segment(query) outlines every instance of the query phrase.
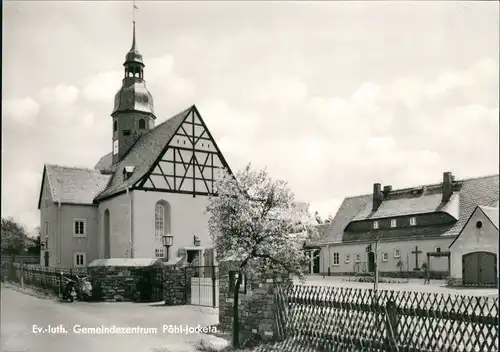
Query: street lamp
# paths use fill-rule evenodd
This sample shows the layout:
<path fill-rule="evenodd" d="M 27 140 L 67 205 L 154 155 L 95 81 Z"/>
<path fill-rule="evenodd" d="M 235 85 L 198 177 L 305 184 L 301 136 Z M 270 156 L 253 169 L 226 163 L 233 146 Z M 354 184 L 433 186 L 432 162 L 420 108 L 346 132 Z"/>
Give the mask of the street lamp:
<path fill-rule="evenodd" d="M 169 257 L 169 248 L 172 246 L 173 242 L 173 236 L 169 234 L 164 234 L 162 237 L 163 246 L 166 248 L 166 252 L 165 254 L 166 260 L 168 263 Z"/>

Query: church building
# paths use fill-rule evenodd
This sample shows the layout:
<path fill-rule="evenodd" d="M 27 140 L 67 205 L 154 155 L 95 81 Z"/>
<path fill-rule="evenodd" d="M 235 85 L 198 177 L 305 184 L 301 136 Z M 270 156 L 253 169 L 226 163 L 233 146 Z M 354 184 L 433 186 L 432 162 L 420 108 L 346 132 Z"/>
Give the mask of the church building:
<path fill-rule="evenodd" d="M 134 22 L 132 46 L 125 59 L 122 86 L 115 96 L 114 107 L 109 122 L 112 144 L 109 152 L 102 157 L 92 169 L 48 164 L 44 166 L 38 205 L 40 215 L 43 249 L 41 255 L 41 265 L 53 267 L 83 267 L 95 259 L 118 258 L 162 258 L 167 256 L 172 262 L 184 258 L 190 262 L 196 259 L 202 265 L 212 265 L 216 260 L 208 228 L 208 216 L 205 212 L 209 197 L 214 191 L 214 182 L 224 169 L 231 171 L 196 106 L 190 106 L 157 126 L 152 94 L 148 91 L 144 78 L 145 64 L 137 46 Z M 164 235 L 174 236 L 172 245 L 166 254 L 161 240 Z"/>
<path fill-rule="evenodd" d="M 449 278 L 461 283 L 464 275 L 468 276 L 464 281 L 478 285 L 496 285 L 498 281 L 498 221 L 499 175 L 458 180 L 449 172 L 445 172 L 441 183 L 395 190 L 389 185 L 382 187 L 380 183 L 375 183 L 371 194 L 346 197 L 331 223 L 317 226 L 322 239 L 305 245 L 308 251 L 318 255 L 311 266 L 311 272 L 316 273 L 329 273 L 333 275 L 349 275 L 374 272 L 376 263 L 382 276 L 404 276 L 408 273 L 413 275 L 427 267 L 434 277 Z M 481 220 L 482 229 L 472 228 Z"/>

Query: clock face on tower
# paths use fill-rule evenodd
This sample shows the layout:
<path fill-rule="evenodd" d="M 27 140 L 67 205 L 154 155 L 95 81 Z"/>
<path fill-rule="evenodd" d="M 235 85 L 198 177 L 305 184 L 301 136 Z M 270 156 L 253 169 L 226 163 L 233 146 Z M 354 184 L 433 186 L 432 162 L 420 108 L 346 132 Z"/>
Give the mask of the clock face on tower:
<path fill-rule="evenodd" d="M 118 139 L 117 141 L 116 139 L 113 143 L 113 153 L 114 155 L 118 154 L 119 146 L 118 142 L 119 143 Z"/>

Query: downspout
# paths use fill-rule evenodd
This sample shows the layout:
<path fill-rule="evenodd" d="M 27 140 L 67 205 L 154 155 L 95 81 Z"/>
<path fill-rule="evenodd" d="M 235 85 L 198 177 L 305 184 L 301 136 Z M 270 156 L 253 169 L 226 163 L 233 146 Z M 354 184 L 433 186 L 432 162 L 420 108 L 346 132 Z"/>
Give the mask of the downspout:
<path fill-rule="evenodd" d="M 126 192 L 129 198 L 129 216 L 130 236 L 129 240 L 130 250 L 130 258 L 134 258 L 134 247 L 133 226 L 133 212 L 132 214 L 133 207 L 132 194 L 130 190 L 130 187 L 127 187 Z"/>

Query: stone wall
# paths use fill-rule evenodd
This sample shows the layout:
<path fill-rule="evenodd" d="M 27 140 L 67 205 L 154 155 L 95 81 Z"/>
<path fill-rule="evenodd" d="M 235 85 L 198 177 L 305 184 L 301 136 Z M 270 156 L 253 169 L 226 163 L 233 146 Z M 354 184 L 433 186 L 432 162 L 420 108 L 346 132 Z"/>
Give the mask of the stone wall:
<path fill-rule="evenodd" d="M 149 300 L 151 294 L 148 279 L 144 276 L 149 275 L 149 270 L 158 270 L 155 268 L 119 267 L 89 267 L 88 270 L 93 289 L 93 299 L 100 301 L 114 302 L 127 301 L 145 301 Z"/>
<path fill-rule="evenodd" d="M 164 300 L 166 305 L 182 305 L 186 304 L 186 293 L 185 295 L 186 286 L 185 271 L 182 266 L 173 265 L 167 266 L 164 270 L 163 293 Z"/>
<path fill-rule="evenodd" d="M 251 339 L 264 340 L 280 340 L 279 328 L 276 323 L 276 307 L 274 299 L 275 280 L 282 282 L 289 282 L 289 279 L 277 278 L 273 272 L 263 271 L 259 274 L 251 277 L 246 277 L 246 293 L 240 292 L 245 289 L 240 287 L 239 300 L 239 312 L 240 334 L 241 341 L 246 341 Z M 221 329 L 232 331 L 234 294 L 230 289 L 230 271 L 234 271 L 238 270 L 239 262 L 221 262 L 219 265 L 219 322 Z"/>

